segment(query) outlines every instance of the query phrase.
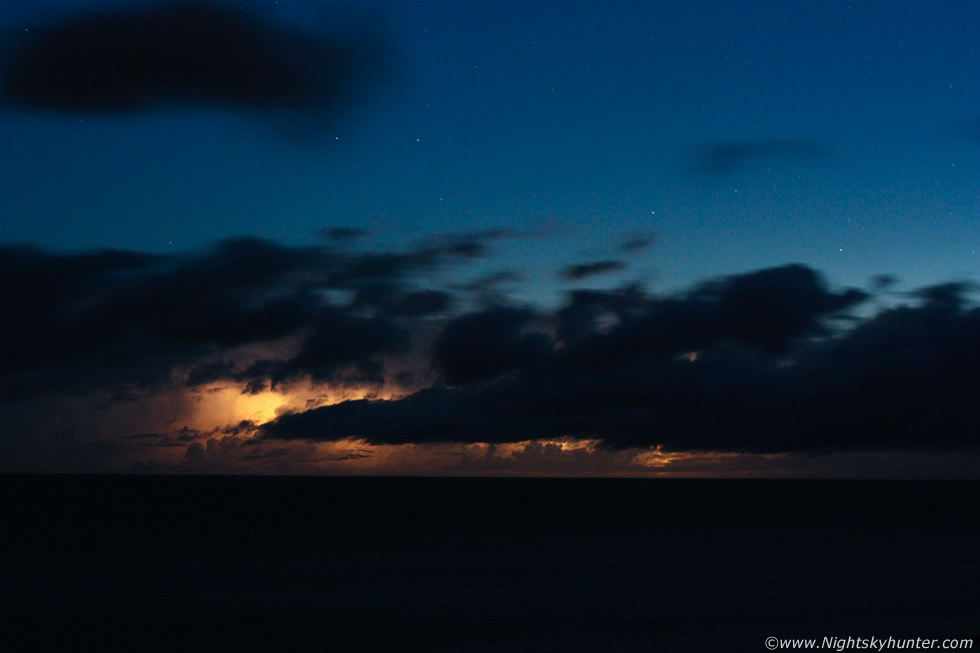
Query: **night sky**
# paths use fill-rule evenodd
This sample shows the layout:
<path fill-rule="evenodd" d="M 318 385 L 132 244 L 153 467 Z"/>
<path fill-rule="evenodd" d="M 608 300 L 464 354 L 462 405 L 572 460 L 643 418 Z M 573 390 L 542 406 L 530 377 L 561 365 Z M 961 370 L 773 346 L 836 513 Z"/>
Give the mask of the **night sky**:
<path fill-rule="evenodd" d="M 474 2 L 326 3 L 297 0 L 186 3 L 6 0 L 0 19 L 0 344 L 0 471 L 110 471 L 258 473 L 977 477 L 980 415 L 980 191 L 980 2 Z"/>

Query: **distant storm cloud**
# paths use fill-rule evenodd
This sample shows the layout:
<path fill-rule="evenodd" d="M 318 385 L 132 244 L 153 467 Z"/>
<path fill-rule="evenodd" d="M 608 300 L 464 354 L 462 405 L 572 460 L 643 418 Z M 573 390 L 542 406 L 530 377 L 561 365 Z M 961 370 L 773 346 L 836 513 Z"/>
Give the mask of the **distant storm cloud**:
<path fill-rule="evenodd" d="M 814 270 L 796 264 L 719 279 L 680 296 L 656 297 L 620 291 L 576 293 L 558 315 L 562 320 L 575 318 L 575 329 L 559 323 L 556 336 L 530 327 L 530 314 L 496 309 L 464 316 L 448 324 L 433 355 L 444 382 L 395 401 L 352 401 L 280 417 L 260 430 L 269 439 L 337 440 L 355 436 L 376 444 L 471 442 L 507 443 L 539 438 L 593 438 L 612 448 L 662 446 L 666 449 L 768 453 L 919 449 L 978 446 L 980 382 L 980 308 L 970 307 L 964 286 L 950 285 L 920 293 L 920 305 L 894 307 L 862 321 L 851 313 L 869 298 L 860 290 L 830 291 Z"/>
<path fill-rule="evenodd" d="M 236 109 L 333 109 L 349 101 L 354 90 L 371 80 L 376 71 L 377 43 L 365 36 L 354 39 L 330 38 L 287 29 L 233 5 L 198 2 L 178 2 L 131 8 L 110 9 L 73 15 L 60 21 L 33 27 L 20 34 L 5 50 L 2 71 L 2 102 L 27 109 L 100 113 L 141 111 L 161 106 L 212 105 Z"/>
<path fill-rule="evenodd" d="M 828 145 L 815 141 L 783 139 L 741 140 L 718 141 L 695 148 L 691 155 L 691 169 L 696 174 L 711 176 L 725 176 L 739 172 L 751 165 L 761 165 L 784 166 L 790 164 L 827 161 L 831 158 L 832 150 Z"/>
<path fill-rule="evenodd" d="M 369 445 L 518 443 L 539 440 L 587 439 L 608 450 L 660 447 L 665 451 L 801 453 L 977 448 L 980 417 L 980 315 L 970 283 L 952 282 L 897 293 L 888 279 L 876 285 L 887 303 L 858 288 L 831 288 L 818 271 L 798 263 L 725 276 L 661 296 L 636 283 L 605 289 L 574 289 L 557 306 L 522 304 L 504 294 L 453 282 L 470 263 L 493 257 L 492 242 L 509 236 L 503 231 L 436 238 L 404 250 L 368 252 L 326 245 L 290 246 L 254 239 L 233 239 L 184 255 L 118 251 L 58 253 L 27 247 L 0 247 L 0 415 L 30 453 L 49 447 L 32 433 L 40 410 L 70 402 L 81 412 L 91 396 L 115 406 L 165 393 L 208 393 L 215 385 L 243 401 L 313 386 L 316 392 L 393 383 L 399 392 L 346 394 L 334 404 L 293 402 L 285 413 L 239 412 L 205 439 L 230 437 L 242 429 L 258 435 L 255 459 L 279 459 L 284 440 L 329 443 L 362 440 Z M 112 441 L 121 446 L 170 451 L 187 442 L 158 426 L 126 430 L 139 438 Z"/>

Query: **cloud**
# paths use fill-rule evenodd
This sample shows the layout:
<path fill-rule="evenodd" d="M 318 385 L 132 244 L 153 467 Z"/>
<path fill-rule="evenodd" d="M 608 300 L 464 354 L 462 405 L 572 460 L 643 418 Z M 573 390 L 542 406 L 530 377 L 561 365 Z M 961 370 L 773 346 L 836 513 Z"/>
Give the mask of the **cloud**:
<path fill-rule="evenodd" d="M 286 457 L 290 454 L 290 450 L 285 447 L 280 447 L 278 448 L 273 448 L 267 451 L 250 453 L 242 456 L 242 460 L 249 461 L 255 461 L 278 460 Z"/>
<path fill-rule="evenodd" d="M 363 383 L 382 383 L 384 379 L 380 362 L 375 358 L 380 354 L 392 352 L 407 351 L 409 347 L 409 334 L 405 328 L 386 316 L 364 317 L 353 313 L 345 307 L 322 307 L 309 335 L 297 353 L 287 360 L 260 360 L 237 376 L 254 387 L 257 381 L 268 378 L 272 388 L 309 376 L 314 382 L 328 382 L 338 379 L 337 372 L 349 367 L 354 369 L 346 378 Z"/>
<path fill-rule="evenodd" d="M 562 272 L 562 278 L 567 281 L 576 281 L 600 275 L 624 270 L 627 266 L 622 261 L 612 260 L 603 260 L 589 263 L 577 264 L 565 267 Z"/>
<path fill-rule="evenodd" d="M 656 235 L 648 232 L 641 232 L 632 235 L 628 238 L 620 245 L 620 249 L 626 253 L 632 253 L 644 250 L 650 247 L 656 243 Z"/>
<path fill-rule="evenodd" d="M 828 291 L 821 277 L 813 269 L 800 265 L 788 265 L 728 277 L 705 283 L 682 295 L 641 300 L 636 289 L 611 293 L 573 295 L 573 302 L 590 303 L 601 301 L 618 325 L 608 334 L 599 333 L 599 320 L 593 320 L 582 335 L 589 338 L 589 348 L 598 348 L 606 361 L 643 354 L 670 355 L 728 343 L 772 353 L 788 349 L 796 339 L 827 333 L 821 318 L 849 309 L 867 299 L 866 293 L 852 288 L 838 294 Z M 598 352 L 584 351 L 589 356 Z"/>
<path fill-rule="evenodd" d="M 487 310 L 458 317 L 447 324 L 434 343 L 432 354 L 432 365 L 448 384 L 462 384 L 493 378 L 517 369 L 525 368 L 550 356 L 551 342 L 544 334 L 524 330 L 534 316 L 530 310 L 501 307 L 494 307 Z"/>
<path fill-rule="evenodd" d="M 450 310 L 453 302 L 453 297 L 449 292 L 429 289 L 405 291 L 401 289 L 395 284 L 384 282 L 366 283 L 358 287 L 354 300 L 355 305 L 377 309 L 391 315 L 407 317 L 422 317 L 443 314 Z"/>
<path fill-rule="evenodd" d="M 456 284 L 452 287 L 457 290 L 475 297 L 482 305 L 502 305 L 508 302 L 508 291 L 513 289 L 520 283 L 527 279 L 519 273 L 512 270 L 500 270 L 482 276 L 466 283 Z"/>
<path fill-rule="evenodd" d="M 889 291 L 902 282 L 896 275 L 888 274 L 879 274 L 873 276 L 870 281 L 870 285 L 874 290 L 879 292 L 884 291 Z"/>
<path fill-rule="evenodd" d="M 346 39 L 329 38 L 286 29 L 232 5 L 198 2 L 177 2 L 134 8 L 109 9 L 67 17 L 59 22 L 34 27 L 22 33 L 6 51 L 1 87 L 4 103 L 25 108 L 73 112 L 100 112 L 143 111 L 161 106 L 210 105 L 238 109 L 332 109 L 348 103 L 360 86 L 373 80 L 377 48 L 370 38 Z"/>
<path fill-rule="evenodd" d="M 233 471 L 237 465 L 267 465 L 283 470 L 345 456 L 353 441 L 380 471 L 386 458 L 370 446 L 424 444 L 444 451 L 537 442 L 529 451 L 555 460 L 606 461 L 629 472 L 635 453 L 659 447 L 656 460 L 678 460 L 676 452 L 752 453 L 793 455 L 976 448 L 980 389 L 980 309 L 970 300 L 977 288 L 961 281 L 895 293 L 889 279 L 877 284 L 889 302 L 874 302 L 866 290 L 832 288 L 816 270 L 798 263 L 725 276 L 660 296 L 633 282 L 614 289 L 572 289 L 558 306 L 518 304 L 498 289 L 493 296 L 453 283 L 461 268 L 490 255 L 499 232 L 438 237 L 404 250 L 368 252 L 325 244 L 297 248 L 249 238 L 229 240 L 191 253 L 162 255 L 120 251 L 58 253 L 27 247 L 0 247 L 0 418 L 7 469 L 66 468 L 159 463 L 188 470 Z M 567 453 L 569 439 L 592 442 L 588 453 Z M 418 458 L 402 451 L 409 466 Z"/>
<path fill-rule="evenodd" d="M 750 165 L 773 166 L 781 166 L 792 163 L 824 161 L 830 158 L 832 151 L 827 145 L 812 141 L 781 139 L 759 139 L 755 140 L 736 140 L 715 142 L 696 148 L 691 155 L 691 170 L 697 174 L 715 177 L 727 176 L 739 172 Z"/>
<path fill-rule="evenodd" d="M 496 233 L 442 238 L 405 251 L 377 253 L 341 252 L 325 246 L 288 247 L 257 239 L 226 240 L 207 250 L 183 255 L 152 255 L 135 252 L 109 251 L 62 254 L 26 247 L 0 246 L 0 339 L 5 343 L 0 359 L 0 398 L 12 399 L 58 394 L 84 394 L 101 390 L 150 389 L 173 385 L 175 370 L 186 367 L 188 384 L 196 385 L 227 379 L 259 388 L 307 376 L 322 381 L 352 373 L 356 377 L 378 379 L 380 355 L 407 350 L 414 322 L 449 311 L 453 297 L 446 291 L 416 288 L 415 281 L 432 276 L 446 266 L 463 264 L 489 254 L 486 238 L 500 238 Z M 270 355 L 266 350 L 275 342 L 289 342 Z M 248 356 L 234 355 L 243 349 L 259 347 Z"/>
<path fill-rule="evenodd" d="M 432 357 L 445 382 L 394 401 L 352 401 L 280 417 L 260 430 L 270 440 L 363 438 L 373 444 L 510 442 L 565 438 L 596 439 L 611 449 L 661 446 L 667 451 L 808 452 L 934 449 L 977 446 L 980 410 L 974 398 L 980 393 L 980 308 L 970 308 L 964 286 L 951 284 L 920 291 L 921 304 L 891 308 L 863 321 L 841 319 L 869 297 L 858 290 L 830 291 L 814 270 L 796 265 L 722 278 L 681 295 L 659 298 L 626 291 L 576 293 L 559 313 L 559 327 L 554 338 L 543 331 L 528 331 L 531 317 L 527 312 L 492 310 L 462 317 L 448 324 Z M 600 327 L 602 313 L 612 326 Z"/>

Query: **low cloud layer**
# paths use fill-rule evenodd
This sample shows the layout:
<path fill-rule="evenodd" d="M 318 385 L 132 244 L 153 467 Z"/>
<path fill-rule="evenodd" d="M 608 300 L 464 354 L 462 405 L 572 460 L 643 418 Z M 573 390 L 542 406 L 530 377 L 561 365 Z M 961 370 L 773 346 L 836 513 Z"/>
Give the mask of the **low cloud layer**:
<path fill-rule="evenodd" d="M 954 282 L 900 293 L 893 277 L 875 285 L 878 299 L 862 289 L 832 288 L 817 270 L 797 264 L 728 275 L 673 294 L 654 294 L 640 284 L 568 291 L 557 307 L 530 306 L 484 288 L 472 262 L 492 260 L 494 243 L 513 234 L 491 232 L 433 239 L 403 251 L 377 252 L 349 248 L 346 239 L 300 248 L 254 239 L 227 240 L 203 251 L 177 255 L 106 251 L 66 254 L 25 247 L 2 247 L 0 253 L 0 405 L 6 424 L 4 449 L 27 462 L 41 450 L 53 457 L 60 443 L 96 457 L 128 449 L 169 455 L 189 469 L 225 469 L 215 458 L 227 450 L 247 464 L 278 465 L 317 460 L 317 448 L 331 443 L 327 460 L 373 460 L 371 446 L 471 447 L 539 443 L 590 441 L 589 455 L 611 451 L 609 461 L 634 460 L 626 451 L 691 452 L 783 454 L 975 450 L 980 419 L 980 313 L 971 284 Z M 126 424 L 87 426 L 84 433 L 56 415 L 82 415 L 97 400 L 100 412 L 126 414 Z M 226 418 L 194 408 L 220 390 L 221 405 L 242 404 Z M 179 404 L 200 417 L 192 430 L 165 417 Z M 138 426 L 153 396 L 156 425 Z M 116 434 L 95 449 L 99 431 Z M 37 425 L 47 420 L 58 427 L 47 434 Z M 507 274 L 508 288 L 520 283 L 520 276 Z M 304 452 L 286 454 L 285 443 Z M 125 405 L 143 400 L 140 411 Z"/>

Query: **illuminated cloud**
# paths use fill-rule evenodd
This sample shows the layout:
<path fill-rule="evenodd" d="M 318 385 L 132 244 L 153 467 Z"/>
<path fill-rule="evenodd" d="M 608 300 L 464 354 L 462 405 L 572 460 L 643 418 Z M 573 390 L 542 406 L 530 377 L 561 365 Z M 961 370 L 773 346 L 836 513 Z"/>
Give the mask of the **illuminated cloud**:
<path fill-rule="evenodd" d="M 800 456 L 912 451 L 976 451 L 980 385 L 980 310 L 971 301 L 972 285 L 956 282 L 896 294 L 880 283 L 890 303 L 869 314 L 871 295 L 858 289 L 831 289 L 815 269 L 789 265 L 722 277 L 675 294 L 653 295 L 639 285 L 570 291 L 558 307 L 521 305 L 500 293 L 489 303 L 483 290 L 454 283 L 443 274 L 492 255 L 489 243 L 502 236 L 492 232 L 435 239 L 401 252 L 368 252 L 323 246 L 291 247 L 258 240 L 231 240 L 189 255 L 159 255 L 114 251 L 67 254 L 5 246 L 0 253 L 0 338 L 5 344 L 0 372 L 3 469 L 171 470 L 193 472 L 521 474 L 637 475 L 791 469 Z"/>

